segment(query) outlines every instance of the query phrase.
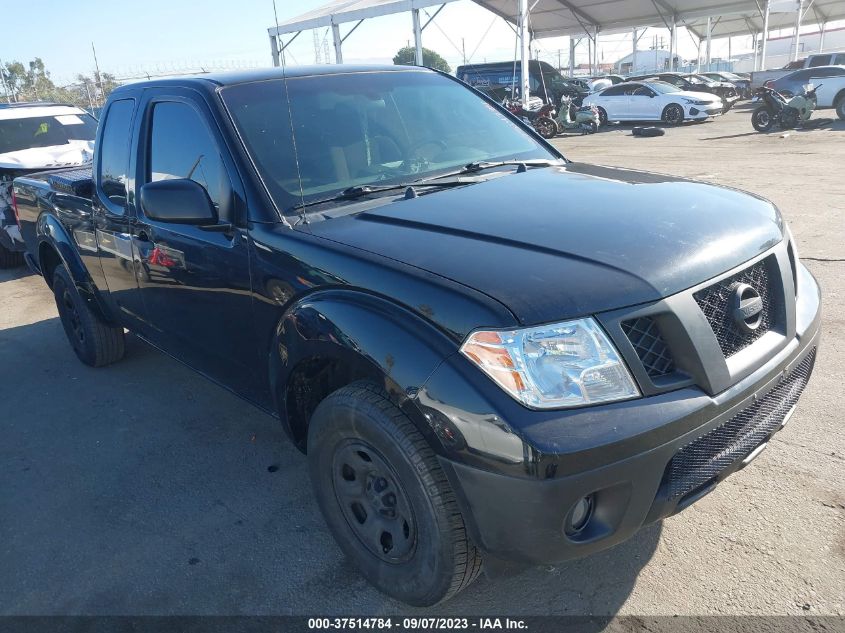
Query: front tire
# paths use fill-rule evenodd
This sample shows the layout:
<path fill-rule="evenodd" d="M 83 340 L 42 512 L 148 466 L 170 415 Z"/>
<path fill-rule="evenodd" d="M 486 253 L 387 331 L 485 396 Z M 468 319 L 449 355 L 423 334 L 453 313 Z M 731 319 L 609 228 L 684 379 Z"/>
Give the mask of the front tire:
<path fill-rule="evenodd" d="M 767 132 L 771 130 L 775 123 L 775 117 L 773 112 L 766 106 L 760 106 L 752 113 L 752 125 L 757 132 Z"/>
<path fill-rule="evenodd" d="M 80 294 L 64 266 L 60 265 L 55 270 L 53 278 L 53 291 L 59 314 L 65 332 L 78 358 L 84 363 L 93 367 L 105 366 L 121 359 L 125 353 L 123 328 L 109 325 L 100 320 Z"/>
<path fill-rule="evenodd" d="M 684 121 L 684 112 L 682 107 L 677 104 L 670 104 L 665 107 L 661 117 L 664 122 L 669 125 L 678 125 Z"/>
<path fill-rule="evenodd" d="M 309 470 L 317 502 L 337 543 L 369 582 L 385 594 L 413 606 L 430 606 L 449 598 L 467 586 L 480 574 L 481 555 L 470 540 L 453 491 L 431 448 L 407 416 L 390 401 L 382 389 L 372 383 L 358 382 L 335 391 L 319 404 L 311 420 L 308 431 L 308 450 Z"/>

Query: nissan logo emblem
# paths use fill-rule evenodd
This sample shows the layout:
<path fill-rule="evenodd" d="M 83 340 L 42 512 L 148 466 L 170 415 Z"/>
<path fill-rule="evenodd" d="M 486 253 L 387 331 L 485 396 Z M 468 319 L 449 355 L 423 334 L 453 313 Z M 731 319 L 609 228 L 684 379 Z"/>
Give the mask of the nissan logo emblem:
<path fill-rule="evenodd" d="M 757 329 L 760 325 L 762 320 L 763 302 L 757 291 L 751 285 L 740 283 L 733 290 L 731 301 L 731 309 L 735 323 L 736 323 L 741 332 L 750 333 Z"/>

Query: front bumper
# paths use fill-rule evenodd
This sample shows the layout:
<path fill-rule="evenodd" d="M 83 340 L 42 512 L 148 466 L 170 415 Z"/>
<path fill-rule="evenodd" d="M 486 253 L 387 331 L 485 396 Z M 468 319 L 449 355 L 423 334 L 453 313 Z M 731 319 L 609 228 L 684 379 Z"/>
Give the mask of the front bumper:
<path fill-rule="evenodd" d="M 711 396 L 695 386 L 629 401 L 558 414 L 557 419 L 531 412 L 538 420 L 520 430 L 533 439 L 526 443 L 504 423 L 507 416 L 469 396 L 451 408 L 444 405 L 474 387 L 462 382 L 454 366 L 447 361 L 427 382 L 418 402 L 447 450 L 440 460 L 457 495 L 473 539 L 482 550 L 496 558 L 535 564 L 579 558 L 623 542 L 645 525 L 680 511 L 710 492 L 724 478 L 744 467 L 788 420 L 812 370 L 820 335 L 819 289 L 808 272 L 804 270 L 796 336 L 765 362 L 721 392 Z M 578 534 L 566 534 L 566 521 L 579 499 L 592 497 L 592 518 Z"/>

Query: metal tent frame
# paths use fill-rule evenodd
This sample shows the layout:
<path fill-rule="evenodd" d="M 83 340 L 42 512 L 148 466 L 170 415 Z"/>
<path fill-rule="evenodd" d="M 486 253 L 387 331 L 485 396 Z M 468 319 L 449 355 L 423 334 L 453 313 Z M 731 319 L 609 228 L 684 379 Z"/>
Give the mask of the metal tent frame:
<path fill-rule="evenodd" d="M 639 28 L 664 27 L 670 31 L 670 70 L 674 69 L 677 52 L 677 29 L 682 25 L 701 42 L 706 40 L 706 57 L 709 63 L 712 38 L 751 34 L 756 39 L 762 35 L 762 53 L 759 66 L 764 69 L 769 30 L 796 26 L 796 57 L 801 23 L 810 16 L 824 29 L 827 22 L 845 18 L 845 2 L 841 0 L 793 0 L 794 9 L 788 13 L 774 13 L 771 4 L 782 5 L 784 0 L 472 0 L 477 4 L 501 17 L 514 27 L 520 49 L 521 93 L 524 103 L 528 98 L 528 67 L 531 39 L 562 36 L 588 38 L 591 66 L 598 67 L 598 38 L 600 33 L 614 33 L 632 29 L 635 55 Z M 343 63 L 342 44 L 365 19 L 406 12 L 411 12 L 417 65 L 423 65 L 422 33 L 444 6 L 457 0 L 333 0 L 327 4 L 268 29 L 274 65 L 280 65 L 286 48 L 304 30 L 328 27 L 332 29 L 336 63 Z M 440 6 L 423 25 L 420 20 L 420 9 Z M 341 35 L 340 24 L 355 23 L 345 34 Z M 570 39 L 570 67 L 571 71 L 575 41 Z M 281 42 L 282 35 L 292 35 L 285 44 Z"/>

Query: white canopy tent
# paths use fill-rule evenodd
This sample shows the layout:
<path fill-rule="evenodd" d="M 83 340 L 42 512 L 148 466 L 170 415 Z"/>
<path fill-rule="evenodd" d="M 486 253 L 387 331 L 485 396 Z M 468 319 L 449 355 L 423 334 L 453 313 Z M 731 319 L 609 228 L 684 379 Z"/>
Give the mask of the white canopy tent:
<path fill-rule="evenodd" d="M 528 98 L 528 65 L 531 39 L 562 36 L 579 37 L 587 36 L 591 45 L 591 64 L 598 66 L 598 48 L 596 44 L 599 34 L 634 29 L 634 50 L 636 50 L 638 28 L 654 26 L 667 28 L 670 32 L 670 70 L 673 66 L 677 49 L 677 30 L 680 25 L 688 28 L 700 41 L 706 38 L 709 59 L 710 42 L 713 36 L 727 37 L 731 29 L 742 34 L 757 33 L 763 36 L 762 67 L 765 63 L 765 49 L 768 32 L 787 20 L 786 26 L 800 25 L 805 18 L 822 24 L 845 16 L 845 2 L 841 0 L 472 0 L 514 25 L 520 44 L 522 95 L 526 103 Z M 331 27 L 333 35 L 336 63 L 343 63 L 342 44 L 364 19 L 405 12 L 411 13 L 414 36 L 416 64 L 422 65 L 422 32 L 445 5 L 456 0 L 333 0 L 327 4 L 268 29 L 274 65 L 279 65 L 285 49 L 303 30 Z M 420 9 L 439 6 L 424 25 L 420 19 Z M 775 13 L 770 7 L 782 7 L 785 1 L 791 8 L 791 14 Z M 570 39 L 570 66 L 572 70 L 575 40 Z M 345 34 L 341 35 L 340 24 L 355 23 Z M 284 43 L 280 42 L 285 35 L 293 35 Z"/>

